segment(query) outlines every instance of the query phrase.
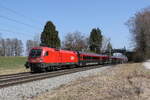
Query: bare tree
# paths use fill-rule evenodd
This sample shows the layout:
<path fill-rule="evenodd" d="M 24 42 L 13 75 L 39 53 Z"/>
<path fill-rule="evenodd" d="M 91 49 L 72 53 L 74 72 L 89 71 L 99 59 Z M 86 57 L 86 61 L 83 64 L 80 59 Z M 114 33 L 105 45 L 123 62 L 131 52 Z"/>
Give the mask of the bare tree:
<path fill-rule="evenodd" d="M 107 45 L 107 49 L 105 50 L 109 51 L 112 50 L 112 44 L 109 42 Z"/>
<path fill-rule="evenodd" d="M 26 55 L 28 55 L 30 51 L 33 46 L 33 44 L 32 40 L 27 40 L 26 45 Z"/>
<path fill-rule="evenodd" d="M 129 19 L 127 23 L 128 26 L 130 31 L 132 34 L 133 39 L 132 39 L 134 44 L 136 45 L 134 45 L 135 49 L 137 58 L 140 58 L 137 60 L 144 60 L 150 58 L 150 7 L 148 8 L 146 8 L 135 14 L 135 16 Z"/>
<path fill-rule="evenodd" d="M 0 56 L 2 56 L 3 52 L 2 40 L 1 38 L 0 40 Z"/>
<path fill-rule="evenodd" d="M 28 55 L 30 51 L 33 47 L 36 47 L 40 45 L 35 41 L 33 40 L 27 40 L 26 45 L 26 55 Z"/>
<path fill-rule="evenodd" d="M 12 42 L 8 37 L 5 41 L 6 46 L 5 55 L 6 56 L 11 56 L 12 49 L 11 51 Z"/>
<path fill-rule="evenodd" d="M 107 37 L 103 36 L 102 43 L 101 51 L 104 52 L 106 51 L 108 46 L 110 42 L 110 38 L 105 38 Z"/>
<path fill-rule="evenodd" d="M 0 56 L 21 56 L 23 52 L 23 44 L 21 40 L 15 39 L 9 39 L 11 38 L 3 39 L 1 37 L 0 42 Z"/>
<path fill-rule="evenodd" d="M 12 55 L 15 56 L 21 56 L 23 52 L 23 44 L 21 40 L 16 39 L 12 39 Z"/>
<path fill-rule="evenodd" d="M 1 39 L 0 42 L 1 52 L 1 56 L 5 56 L 6 48 L 6 44 L 4 39 Z"/>
<path fill-rule="evenodd" d="M 2 46 L 1 39 L 2 41 L 1 33 L 0 34 L 0 56 L 2 56 Z"/>
<path fill-rule="evenodd" d="M 28 55 L 30 51 L 33 47 L 37 47 L 40 46 L 40 35 L 42 34 L 36 34 L 33 38 L 33 40 L 27 40 L 26 45 L 26 55 Z"/>
<path fill-rule="evenodd" d="M 22 56 L 23 50 L 23 44 L 21 40 L 18 40 L 18 47 L 17 52 L 17 56 Z"/>
<path fill-rule="evenodd" d="M 65 39 L 62 44 L 63 44 L 63 48 L 70 50 L 71 50 L 86 51 L 88 47 L 88 43 L 86 42 L 88 42 L 88 38 L 84 38 L 86 37 L 84 36 L 79 32 L 74 32 L 72 33 L 68 33 L 65 37 Z"/>
<path fill-rule="evenodd" d="M 40 40 L 41 34 L 36 34 L 33 39 L 34 42 L 35 40 L 34 45 L 35 46 L 39 46 L 40 44 Z"/>
<path fill-rule="evenodd" d="M 17 39 L 13 39 L 12 41 L 13 45 L 12 43 L 14 54 L 14 56 L 17 56 L 18 52 L 17 54 L 18 44 L 18 40 Z"/>
<path fill-rule="evenodd" d="M 2 56 L 2 43 L 1 32 L 0 35 L 0 56 Z"/>

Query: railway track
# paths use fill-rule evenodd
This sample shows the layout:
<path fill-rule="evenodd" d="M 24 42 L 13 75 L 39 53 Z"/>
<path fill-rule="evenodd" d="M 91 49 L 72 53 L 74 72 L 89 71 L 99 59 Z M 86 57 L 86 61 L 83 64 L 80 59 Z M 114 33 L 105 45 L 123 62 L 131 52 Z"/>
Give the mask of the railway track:
<path fill-rule="evenodd" d="M 4 75 L 0 75 L 0 81 L 2 79 L 14 77 L 21 76 L 30 75 L 32 73 L 28 72 L 21 72 L 23 73 L 10 74 Z"/>
<path fill-rule="evenodd" d="M 84 71 L 91 69 L 98 68 L 102 67 L 102 65 L 97 65 L 99 66 L 91 66 L 79 68 L 68 69 L 55 71 L 43 73 L 38 73 L 32 74 L 28 72 L 29 73 L 22 73 L 16 74 L 6 75 L 0 76 L 0 88 L 11 86 L 18 84 L 20 84 L 33 81 L 40 80 L 48 78 L 50 78 L 63 75 L 77 72 Z"/>

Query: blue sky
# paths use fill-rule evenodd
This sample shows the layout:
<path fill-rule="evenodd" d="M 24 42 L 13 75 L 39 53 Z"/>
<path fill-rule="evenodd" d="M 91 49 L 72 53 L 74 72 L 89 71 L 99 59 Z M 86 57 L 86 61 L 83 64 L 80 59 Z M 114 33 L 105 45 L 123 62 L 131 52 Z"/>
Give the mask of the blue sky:
<path fill-rule="evenodd" d="M 65 35 L 69 32 L 79 31 L 86 35 L 84 36 L 89 36 L 90 32 L 92 28 L 99 27 L 102 31 L 102 33 L 105 37 L 110 38 L 114 48 L 121 48 L 125 46 L 130 49 L 130 34 L 128 30 L 128 28 L 125 24 L 130 17 L 134 16 L 135 13 L 144 8 L 150 6 L 150 0 L 0 0 L 0 33 L 2 33 L 2 37 L 7 38 L 13 38 L 15 37 L 24 41 L 24 44 L 27 39 L 32 39 L 35 34 L 41 33 L 46 22 L 46 21 L 51 20 L 55 25 L 59 33 L 60 38 L 63 40 Z M 19 23 L 14 22 L 6 19 L 11 18 L 11 19 L 19 21 Z M 12 11 L 17 11 L 14 13 Z M 27 24 L 28 25 L 23 25 L 23 24 Z"/>

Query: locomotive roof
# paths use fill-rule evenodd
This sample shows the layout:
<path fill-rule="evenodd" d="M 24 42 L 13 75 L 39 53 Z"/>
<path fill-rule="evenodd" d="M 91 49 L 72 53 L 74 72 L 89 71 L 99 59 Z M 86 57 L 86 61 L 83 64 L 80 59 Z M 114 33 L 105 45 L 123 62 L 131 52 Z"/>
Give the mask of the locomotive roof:
<path fill-rule="evenodd" d="M 81 54 L 87 55 L 98 56 L 108 56 L 106 55 L 98 54 L 94 53 L 82 52 L 78 52 Z"/>
<path fill-rule="evenodd" d="M 74 52 L 76 51 L 67 50 L 59 49 L 47 47 L 38 46 L 40 47 L 35 47 L 31 49 L 38 49 L 49 50 L 53 50 L 66 52 L 71 52 L 69 53 Z"/>

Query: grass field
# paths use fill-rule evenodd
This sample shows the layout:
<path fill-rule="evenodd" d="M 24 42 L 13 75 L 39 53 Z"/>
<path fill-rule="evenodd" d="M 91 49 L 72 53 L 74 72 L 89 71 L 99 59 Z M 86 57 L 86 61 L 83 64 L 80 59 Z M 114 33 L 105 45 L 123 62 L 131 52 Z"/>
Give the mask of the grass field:
<path fill-rule="evenodd" d="M 28 70 L 25 69 L 24 65 L 27 59 L 26 57 L 0 57 L 0 75 L 3 74 L 7 74 L 16 73 L 28 71 Z"/>

